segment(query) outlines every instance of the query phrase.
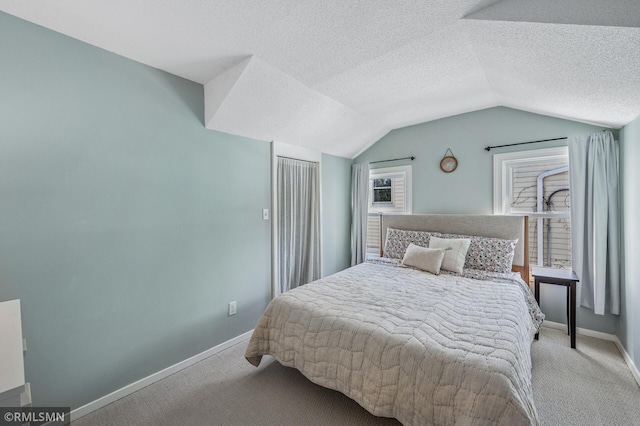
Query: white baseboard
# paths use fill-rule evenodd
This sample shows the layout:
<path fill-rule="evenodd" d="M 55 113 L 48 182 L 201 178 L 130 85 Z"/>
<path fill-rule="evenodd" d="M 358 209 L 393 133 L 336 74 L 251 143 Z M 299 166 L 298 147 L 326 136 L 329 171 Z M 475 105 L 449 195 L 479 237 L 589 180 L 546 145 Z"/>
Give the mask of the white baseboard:
<path fill-rule="evenodd" d="M 606 333 L 583 328 L 577 327 L 576 330 L 577 334 L 614 342 L 630 370 L 634 378 L 640 387 L 640 373 L 637 367 L 617 336 L 613 334 Z M 543 327 L 560 330 L 567 332 L 567 325 L 562 323 L 553 322 L 545 320 L 542 325 Z"/>
<path fill-rule="evenodd" d="M 89 403 L 70 412 L 71 422 L 120 399 L 173 374 L 196 363 L 249 338 L 254 330 L 251 330 L 205 351 L 148 376 Z"/>
<path fill-rule="evenodd" d="M 627 364 L 631 372 L 640 387 L 640 373 L 633 360 L 628 353 L 616 335 L 616 340 L 614 341 L 619 350 Z"/>
<path fill-rule="evenodd" d="M 70 416 L 73 421 L 118 400 L 194 364 L 226 349 L 249 338 L 253 330 L 249 331 L 216 346 L 146 377 L 128 385 L 72 411 Z M 640 373 L 638 369 L 617 336 L 612 334 L 577 327 L 577 334 L 588 336 L 614 342 L 622 355 L 637 383 L 640 387 Z M 554 329 L 562 330 L 566 332 L 567 328 L 566 324 L 548 321 L 543 321 L 543 327 Z"/>
<path fill-rule="evenodd" d="M 611 341 L 615 342 L 618 337 L 613 334 L 606 333 L 584 328 L 576 327 L 577 334 L 597 338 L 603 340 Z M 542 324 L 542 327 L 553 329 L 564 330 L 565 334 L 568 330 L 567 325 L 563 323 L 559 323 L 545 320 Z"/>

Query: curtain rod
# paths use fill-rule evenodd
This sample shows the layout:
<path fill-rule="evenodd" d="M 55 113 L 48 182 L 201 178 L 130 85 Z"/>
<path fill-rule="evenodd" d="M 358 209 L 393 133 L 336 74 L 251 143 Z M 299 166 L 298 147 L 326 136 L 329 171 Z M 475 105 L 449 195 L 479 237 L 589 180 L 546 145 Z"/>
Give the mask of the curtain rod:
<path fill-rule="evenodd" d="M 379 163 L 386 162 L 396 161 L 403 160 L 412 160 L 412 162 L 415 158 L 414 156 L 410 156 L 410 157 L 399 158 L 386 160 L 382 160 L 369 162 L 369 164 Z"/>
<path fill-rule="evenodd" d="M 312 163 L 317 163 L 317 161 L 307 160 L 305 160 L 297 158 L 289 157 L 278 155 L 275 157 L 279 158 L 292 160 L 297 161 Z"/>
<path fill-rule="evenodd" d="M 558 137 L 560 138 L 556 138 L 540 140 L 525 142 L 509 144 L 494 146 L 488 146 L 484 149 L 489 152 L 491 149 L 498 148 L 514 146 L 527 144 L 531 144 L 545 142 L 549 141 L 562 140 L 567 139 L 567 137 Z"/>

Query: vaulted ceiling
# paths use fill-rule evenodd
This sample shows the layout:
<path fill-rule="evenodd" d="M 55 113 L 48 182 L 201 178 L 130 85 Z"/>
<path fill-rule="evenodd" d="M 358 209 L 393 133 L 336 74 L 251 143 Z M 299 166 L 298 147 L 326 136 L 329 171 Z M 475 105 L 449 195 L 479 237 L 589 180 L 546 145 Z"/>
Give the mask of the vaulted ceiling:
<path fill-rule="evenodd" d="M 91 0 L 0 0 L 0 10 L 123 56 L 205 85 L 205 124 L 208 128 L 259 139 L 285 142 L 351 158 L 370 146 L 392 129 L 493 106 L 505 106 L 619 129 L 640 114 L 640 2 L 636 0 L 356 0 L 334 1 L 288 0 Z"/>

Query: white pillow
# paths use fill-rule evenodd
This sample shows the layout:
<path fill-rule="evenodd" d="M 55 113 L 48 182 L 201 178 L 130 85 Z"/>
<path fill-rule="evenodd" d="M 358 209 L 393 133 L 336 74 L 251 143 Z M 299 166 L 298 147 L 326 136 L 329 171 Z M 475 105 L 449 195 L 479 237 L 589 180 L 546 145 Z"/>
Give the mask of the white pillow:
<path fill-rule="evenodd" d="M 432 236 L 430 237 L 429 248 L 438 248 L 446 250 L 441 267 L 442 269 L 452 271 L 458 273 L 462 273 L 465 261 L 466 254 L 470 244 L 470 239 L 445 239 Z"/>
<path fill-rule="evenodd" d="M 445 253 L 445 249 L 436 249 L 421 247 L 411 243 L 407 248 L 403 257 L 402 264 L 407 266 L 411 266 L 431 273 L 437 275 L 439 274 Z"/>

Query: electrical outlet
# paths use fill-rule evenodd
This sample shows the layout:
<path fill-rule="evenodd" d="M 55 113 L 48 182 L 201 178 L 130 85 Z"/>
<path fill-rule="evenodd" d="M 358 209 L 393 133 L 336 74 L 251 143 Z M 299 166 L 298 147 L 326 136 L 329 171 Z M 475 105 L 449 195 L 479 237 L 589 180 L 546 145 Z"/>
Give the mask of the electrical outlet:
<path fill-rule="evenodd" d="M 236 314 L 237 310 L 237 305 L 236 301 L 230 301 L 228 305 L 228 315 L 231 316 Z"/>
<path fill-rule="evenodd" d="M 265 209 L 267 208 L 263 209 L 263 220 L 269 220 L 269 209 Z"/>

